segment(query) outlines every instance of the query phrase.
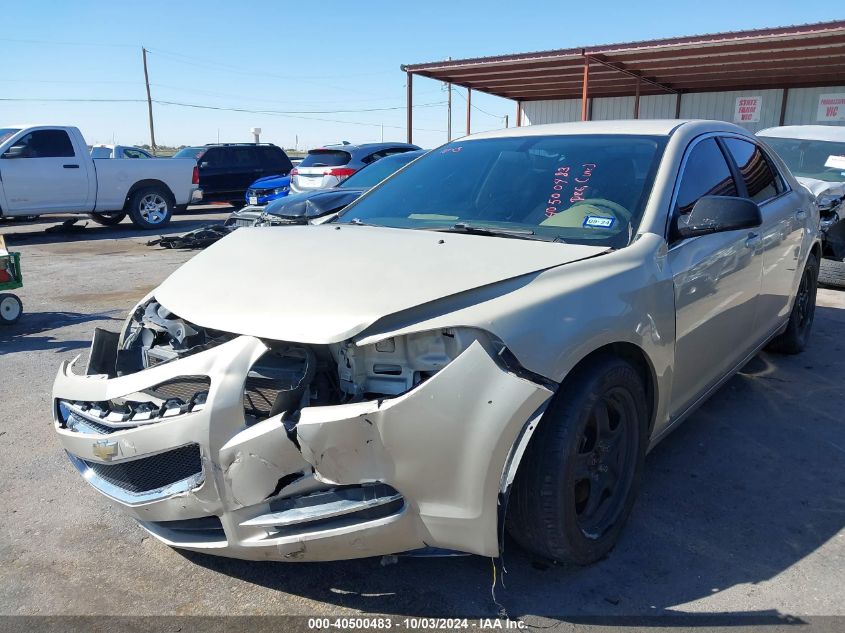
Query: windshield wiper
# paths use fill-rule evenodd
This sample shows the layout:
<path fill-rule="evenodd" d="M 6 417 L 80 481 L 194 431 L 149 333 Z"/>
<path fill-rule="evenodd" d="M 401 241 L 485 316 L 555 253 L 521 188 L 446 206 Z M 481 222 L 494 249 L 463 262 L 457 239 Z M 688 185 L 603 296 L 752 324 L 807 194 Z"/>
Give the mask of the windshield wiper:
<path fill-rule="evenodd" d="M 527 239 L 531 240 L 550 241 L 546 238 L 537 236 L 533 230 L 527 229 L 514 229 L 473 225 L 465 222 L 459 222 L 448 228 L 434 229 L 432 230 L 447 232 L 457 232 L 498 237 L 502 237 L 518 239 Z"/>

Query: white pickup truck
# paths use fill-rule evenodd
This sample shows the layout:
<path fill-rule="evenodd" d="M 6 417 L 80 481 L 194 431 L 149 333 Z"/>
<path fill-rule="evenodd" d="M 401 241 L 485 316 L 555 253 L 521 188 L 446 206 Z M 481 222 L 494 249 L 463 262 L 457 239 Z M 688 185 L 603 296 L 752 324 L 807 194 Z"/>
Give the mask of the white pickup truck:
<path fill-rule="evenodd" d="M 174 209 L 182 208 L 199 197 L 197 163 L 192 159 L 144 160 L 121 160 L 93 159 L 79 128 L 65 126 L 0 126 L 0 216 L 29 216 L 56 213 L 89 213 L 96 222 L 106 225 L 118 224 L 128 215 L 134 224 L 145 229 L 159 229 L 169 222 Z"/>

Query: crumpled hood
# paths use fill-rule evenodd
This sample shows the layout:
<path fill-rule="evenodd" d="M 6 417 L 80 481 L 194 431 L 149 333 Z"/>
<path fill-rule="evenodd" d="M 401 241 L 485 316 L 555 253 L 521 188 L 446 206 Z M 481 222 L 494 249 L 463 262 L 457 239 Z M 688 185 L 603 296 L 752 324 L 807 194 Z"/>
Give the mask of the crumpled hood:
<path fill-rule="evenodd" d="M 356 200 L 364 193 L 364 189 L 338 188 L 333 188 L 315 191 L 293 194 L 273 202 L 265 208 L 268 214 L 289 218 L 316 218 L 339 210 Z"/>
<path fill-rule="evenodd" d="M 845 183 L 841 182 L 832 182 L 806 177 L 796 177 L 796 180 L 803 186 L 816 198 L 823 194 L 828 194 L 836 196 L 845 196 Z"/>
<path fill-rule="evenodd" d="M 336 343 L 353 337 L 383 317 L 454 294 L 600 254 L 608 248 L 418 230 L 332 224 L 322 225 L 239 229 L 180 266 L 153 294 L 164 307 L 182 318 L 203 327 L 264 338 L 314 344 Z"/>

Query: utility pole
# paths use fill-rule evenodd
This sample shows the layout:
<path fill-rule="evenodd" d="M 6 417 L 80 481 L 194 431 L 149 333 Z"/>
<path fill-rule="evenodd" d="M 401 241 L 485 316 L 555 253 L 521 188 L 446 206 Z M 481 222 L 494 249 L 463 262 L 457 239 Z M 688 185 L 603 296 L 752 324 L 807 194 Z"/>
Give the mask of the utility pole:
<path fill-rule="evenodd" d="M 452 137 L 452 86 L 451 81 L 448 85 L 447 112 L 447 141 L 451 141 Z"/>
<path fill-rule="evenodd" d="M 452 137 L 452 83 L 448 81 L 447 86 L 448 95 L 447 106 L 447 142 L 451 141 Z M 451 62 L 451 55 L 449 59 Z"/>
<path fill-rule="evenodd" d="M 144 72 L 146 88 L 148 107 L 149 122 L 151 142 L 151 147 L 153 155 L 156 155 L 156 145 L 154 133 L 154 129 L 152 105 L 149 79 L 147 63 L 147 50 L 142 46 L 142 52 Z"/>

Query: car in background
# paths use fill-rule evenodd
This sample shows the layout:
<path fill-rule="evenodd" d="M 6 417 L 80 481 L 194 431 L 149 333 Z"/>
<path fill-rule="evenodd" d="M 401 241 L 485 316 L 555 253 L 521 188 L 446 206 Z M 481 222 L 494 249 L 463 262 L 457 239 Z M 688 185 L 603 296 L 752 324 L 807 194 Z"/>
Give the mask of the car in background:
<path fill-rule="evenodd" d="M 194 200 L 197 193 L 198 169 L 195 160 L 94 160 L 79 128 L 69 126 L 40 125 L 0 127 L 0 172 L 0 216 L 25 217 L 59 213 L 88 213 L 95 222 L 108 226 L 118 224 L 128 215 L 135 225 L 143 229 L 160 229 L 168 224 L 174 211 L 185 207 Z"/>
<path fill-rule="evenodd" d="M 370 143 L 355 145 L 346 143 L 330 145 L 310 150 L 302 161 L 291 173 L 291 192 L 296 193 L 336 187 L 347 178 L 370 163 L 390 155 L 421 149 L 417 146 L 405 143 Z"/>
<path fill-rule="evenodd" d="M 263 206 L 274 200 L 287 196 L 290 192 L 290 175 L 274 175 L 261 178 L 251 184 L 245 195 L 245 203 L 252 206 Z"/>
<path fill-rule="evenodd" d="M 243 227 L 282 224 L 304 224 L 312 219 L 336 212 L 356 200 L 364 193 L 409 163 L 427 152 L 424 150 L 414 150 L 391 155 L 368 165 L 335 187 L 291 195 L 273 201 L 265 207 L 250 206 L 232 213 L 226 221 L 224 226 Z"/>
<path fill-rule="evenodd" d="M 244 199 L 247 189 L 258 179 L 270 176 L 288 176 L 293 168 L 291 161 L 283 150 L 274 144 L 238 143 L 222 143 L 184 148 L 175 154 L 173 158 L 195 158 L 199 169 L 199 188 L 204 202 L 225 202 L 237 207 L 244 207 Z"/>
<path fill-rule="evenodd" d="M 804 187 L 809 190 L 815 200 L 820 212 L 820 229 L 823 242 L 823 257 L 820 263 L 819 282 L 845 289 L 845 127 L 818 125 L 798 125 L 768 128 L 757 133 L 781 158 Z"/>
<path fill-rule="evenodd" d="M 144 149 L 132 146 L 102 144 L 93 146 L 90 148 L 92 159 L 99 159 L 124 158 L 129 159 L 143 159 L 156 158 Z"/>

